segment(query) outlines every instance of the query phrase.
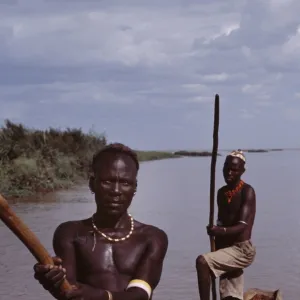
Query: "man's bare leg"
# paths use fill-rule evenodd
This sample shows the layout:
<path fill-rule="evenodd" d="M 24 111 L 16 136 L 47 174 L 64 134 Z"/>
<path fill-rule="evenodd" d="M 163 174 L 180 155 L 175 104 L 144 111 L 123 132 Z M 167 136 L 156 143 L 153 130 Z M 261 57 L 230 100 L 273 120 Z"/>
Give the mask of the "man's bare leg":
<path fill-rule="evenodd" d="M 210 296 L 211 278 L 211 273 L 208 265 L 206 261 L 202 255 L 201 255 L 197 257 L 196 261 L 196 265 L 198 281 L 198 286 L 199 290 L 200 300 L 210 300 Z"/>

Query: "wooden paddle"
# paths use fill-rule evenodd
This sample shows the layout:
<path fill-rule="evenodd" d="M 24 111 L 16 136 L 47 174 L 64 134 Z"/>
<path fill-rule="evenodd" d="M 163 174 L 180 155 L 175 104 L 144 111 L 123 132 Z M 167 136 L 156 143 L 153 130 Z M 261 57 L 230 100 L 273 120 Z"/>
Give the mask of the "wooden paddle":
<path fill-rule="evenodd" d="M 41 243 L 37 237 L 24 223 L 14 212 L 10 207 L 5 199 L 0 194 L 0 218 L 9 229 L 19 238 L 32 254 L 40 264 L 49 264 L 54 265 L 52 257 L 50 255 Z M 68 291 L 73 288 L 65 278 L 61 286 L 61 291 Z"/>
<path fill-rule="evenodd" d="M 211 166 L 210 187 L 210 204 L 209 221 L 209 225 L 211 228 L 214 224 L 214 213 L 215 191 L 215 176 L 216 164 L 218 152 L 218 142 L 219 120 L 219 95 L 217 94 L 215 95 L 214 116 L 213 138 L 213 146 L 212 151 Z M 215 278 L 212 278 L 212 292 L 213 300 L 217 300 L 216 287 L 216 285 Z M 210 236 L 210 243 L 211 251 L 215 251 L 215 242 L 214 237 Z"/>

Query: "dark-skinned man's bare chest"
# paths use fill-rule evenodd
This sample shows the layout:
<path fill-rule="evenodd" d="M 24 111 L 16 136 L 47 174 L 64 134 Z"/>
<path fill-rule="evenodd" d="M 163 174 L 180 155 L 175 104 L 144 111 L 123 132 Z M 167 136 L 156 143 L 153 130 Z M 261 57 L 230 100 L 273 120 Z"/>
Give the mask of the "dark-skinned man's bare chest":
<path fill-rule="evenodd" d="M 230 201 L 229 201 L 227 196 L 226 195 L 222 193 L 221 198 L 220 196 L 219 211 L 219 218 L 225 226 L 231 226 L 236 224 L 239 220 L 240 213 L 243 199 L 242 198 L 242 193 L 241 191 L 234 195 Z"/>
<path fill-rule="evenodd" d="M 77 273 L 78 281 L 100 287 L 99 285 L 109 282 L 119 289 L 120 286 L 126 287 L 129 281 L 134 275 L 147 247 L 147 239 L 141 233 L 136 232 L 128 239 L 124 241 L 115 243 L 109 241 L 96 232 L 95 234 L 91 231 L 84 233 L 78 234 L 74 241 L 75 251 L 76 251 Z"/>

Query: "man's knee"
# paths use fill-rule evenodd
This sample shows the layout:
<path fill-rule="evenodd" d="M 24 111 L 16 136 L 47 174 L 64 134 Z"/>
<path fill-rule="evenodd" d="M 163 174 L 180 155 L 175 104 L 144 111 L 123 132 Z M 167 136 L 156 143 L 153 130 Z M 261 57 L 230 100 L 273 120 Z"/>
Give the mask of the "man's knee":
<path fill-rule="evenodd" d="M 207 269 L 208 267 L 208 265 L 203 255 L 199 255 L 196 259 L 196 269 L 199 270 Z"/>

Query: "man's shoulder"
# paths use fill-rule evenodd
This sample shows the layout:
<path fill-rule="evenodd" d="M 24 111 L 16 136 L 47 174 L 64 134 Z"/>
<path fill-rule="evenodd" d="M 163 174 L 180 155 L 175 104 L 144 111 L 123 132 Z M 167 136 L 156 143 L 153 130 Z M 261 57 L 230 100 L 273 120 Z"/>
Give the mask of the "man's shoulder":
<path fill-rule="evenodd" d="M 59 224 L 55 230 L 54 235 L 55 238 L 66 237 L 73 237 L 76 232 L 82 227 L 84 220 L 73 220 L 71 221 L 66 221 Z"/>
<path fill-rule="evenodd" d="M 243 186 L 244 190 L 245 191 L 255 192 L 255 190 L 251 184 L 244 182 L 244 188 Z"/>
<path fill-rule="evenodd" d="M 145 235 L 145 237 L 152 239 L 158 239 L 162 241 L 164 243 L 168 244 L 168 237 L 165 231 L 162 229 L 153 225 L 143 223 L 136 220 L 135 219 L 136 228 L 138 232 L 144 235 Z"/>
<path fill-rule="evenodd" d="M 242 198 L 244 203 L 250 205 L 255 205 L 256 201 L 256 194 L 254 189 L 250 184 L 245 182 L 242 191 Z"/>

